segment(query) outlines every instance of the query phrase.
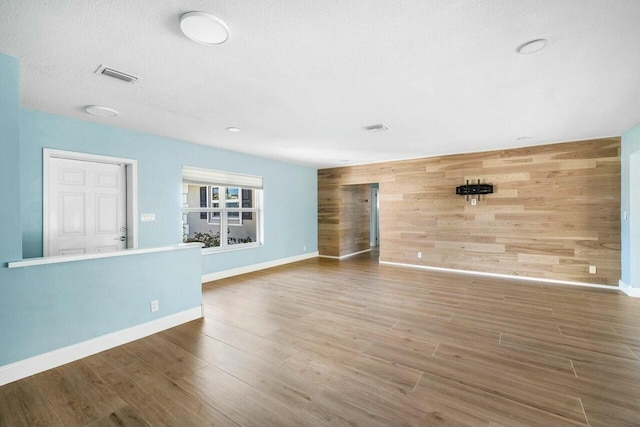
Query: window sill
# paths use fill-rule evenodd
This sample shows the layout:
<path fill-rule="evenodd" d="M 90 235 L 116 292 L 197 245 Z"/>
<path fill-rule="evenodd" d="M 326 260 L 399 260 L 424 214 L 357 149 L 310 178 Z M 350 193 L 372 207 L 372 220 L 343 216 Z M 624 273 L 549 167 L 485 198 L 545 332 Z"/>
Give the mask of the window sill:
<path fill-rule="evenodd" d="M 206 255 L 219 254 L 237 251 L 244 250 L 259 248 L 263 247 L 263 244 L 256 244 L 254 245 L 243 245 L 240 247 L 235 247 L 228 249 L 203 248 L 202 251 L 202 256 Z"/>

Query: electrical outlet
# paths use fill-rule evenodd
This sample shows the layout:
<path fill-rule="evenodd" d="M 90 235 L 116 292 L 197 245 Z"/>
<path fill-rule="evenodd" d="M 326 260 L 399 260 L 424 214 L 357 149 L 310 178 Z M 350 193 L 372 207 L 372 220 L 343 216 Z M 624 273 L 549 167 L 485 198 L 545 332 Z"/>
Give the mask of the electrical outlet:
<path fill-rule="evenodd" d="M 158 300 L 152 300 L 151 303 L 151 312 L 155 312 L 159 310 L 159 304 Z"/>
<path fill-rule="evenodd" d="M 417 258 L 420 259 L 422 258 L 422 252 L 417 252 Z"/>
<path fill-rule="evenodd" d="M 474 198 L 472 199 L 471 200 L 471 205 L 474 206 L 477 204 L 477 200 Z"/>
<path fill-rule="evenodd" d="M 306 251 L 306 245 L 303 246 L 303 251 Z"/>
<path fill-rule="evenodd" d="M 590 265 L 589 268 L 589 273 L 592 274 L 596 274 L 596 266 L 592 265 Z"/>
<path fill-rule="evenodd" d="M 623 213 L 623 220 L 625 220 L 625 222 L 628 218 L 627 212 L 626 209 Z"/>

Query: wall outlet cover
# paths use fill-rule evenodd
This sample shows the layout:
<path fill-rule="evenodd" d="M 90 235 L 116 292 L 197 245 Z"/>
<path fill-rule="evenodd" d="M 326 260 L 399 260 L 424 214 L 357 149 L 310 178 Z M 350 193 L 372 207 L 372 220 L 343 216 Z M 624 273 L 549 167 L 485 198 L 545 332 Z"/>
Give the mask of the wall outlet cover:
<path fill-rule="evenodd" d="M 151 312 L 155 312 L 159 310 L 159 304 L 158 300 L 152 300 L 151 303 Z"/>

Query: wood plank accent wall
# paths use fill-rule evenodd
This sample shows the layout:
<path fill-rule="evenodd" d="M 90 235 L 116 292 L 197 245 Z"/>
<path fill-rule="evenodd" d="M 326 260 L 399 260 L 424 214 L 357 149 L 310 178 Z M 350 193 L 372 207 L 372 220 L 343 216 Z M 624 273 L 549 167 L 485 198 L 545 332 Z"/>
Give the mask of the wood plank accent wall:
<path fill-rule="evenodd" d="M 617 137 L 523 148 L 318 170 L 318 239 L 320 255 L 338 256 L 354 249 L 345 240 L 358 240 L 360 235 L 341 222 L 344 210 L 353 209 L 350 204 L 341 205 L 345 186 L 378 182 L 380 186 L 380 257 L 383 261 L 551 279 L 617 285 L 620 275 L 620 138 Z M 454 188 L 467 180 L 494 184 L 494 194 L 485 196 L 474 206 L 456 193 Z M 589 274 L 589 264 L 597 267 L 597 274 Z M 417 259 L 417 251 L 422 251 L 423 258 Z"/>

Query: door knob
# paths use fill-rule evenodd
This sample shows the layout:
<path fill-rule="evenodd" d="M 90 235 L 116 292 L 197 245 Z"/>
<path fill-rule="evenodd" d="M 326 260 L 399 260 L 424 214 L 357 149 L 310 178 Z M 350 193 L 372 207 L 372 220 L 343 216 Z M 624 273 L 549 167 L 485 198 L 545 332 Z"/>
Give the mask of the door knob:
<path fill-rule="evenodd" d="M 126 241 L 126 236 L 122 236 L 118 238 L 113 239 L 115 240 L 118 240 L 123 242 Z"/>

